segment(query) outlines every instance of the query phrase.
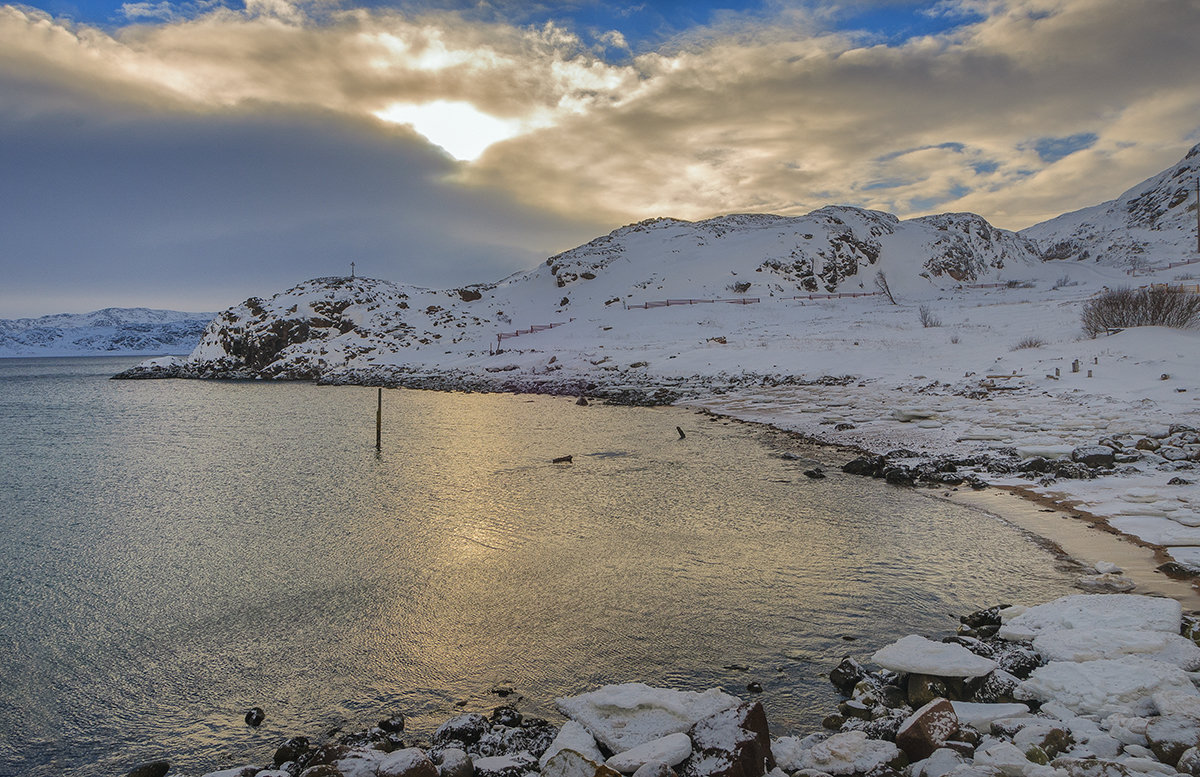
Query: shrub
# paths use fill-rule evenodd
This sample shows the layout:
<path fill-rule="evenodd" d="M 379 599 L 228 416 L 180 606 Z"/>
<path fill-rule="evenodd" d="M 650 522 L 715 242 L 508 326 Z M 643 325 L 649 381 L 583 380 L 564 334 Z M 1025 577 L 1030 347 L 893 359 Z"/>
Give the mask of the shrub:
<path fill-rule="evenodd" d="M 1038 348 L 1045 345 L 1045 341 L 1037 337 L 1030 336 L 1023 339 L 1014 346 L 1012 350 L 1017 350 Z"/>
<path fill-rule="evenodd" d="M 1081 317 L 1084 332 L 1092 337 L 1109 329 L 1142 326 L 1164 326 L 1176 328 L 1188 328 L 1200 323 L 1200 295 L 1187 292 L 1175 291 L 1166 286 L 1152 286 L 1138 289 L 1121 288 L 1105 291 L 1085 304 Z"/>
<path fill-rule="evenodd" d="M 926 328 L 935 327 L 940 327 L 942 324 L 941 320 L 937 317 L 927 305 L 921 305 L 919 308 L 919 316 L 922 326 Z"/>

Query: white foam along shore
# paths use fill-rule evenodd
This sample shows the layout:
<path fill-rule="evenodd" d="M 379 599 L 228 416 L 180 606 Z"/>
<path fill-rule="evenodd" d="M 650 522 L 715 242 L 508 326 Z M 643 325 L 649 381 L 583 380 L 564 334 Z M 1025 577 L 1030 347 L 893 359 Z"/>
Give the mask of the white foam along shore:
<path fill-rule="evenodd" d="M 965 616 L 958 634 L 938 641 L 912 634 L 878 650 L 862 664 L 848 657 L 829 674 L 846 699 L 818 731 L 773 738 L 769 729 L 769 709 L 714 688 L 701 694 L 628 683 L 606 686 L 556 701 L 567 721 L 560 728 L 542 719 L 525 719 L 514 707 L 500 707 L 489 716 L 466 712 L 446 722 L 426 741 L 403 734 L 403 715 L 391 716 L 374 729 L 323 743 L 295 737 L 279 747 L 270 766 L 245 765 L 209 773 L 205 777 L 644 777 L 833 777 L 1114 777 L 1196 775 L 1200 770 L 1200 693 L 1196 687 L 1200 648 L 1194 640 L 1197 623 L 1173 599 L 1111 594 L 1069 596 L 1033 606 L 996 607 Z"/>

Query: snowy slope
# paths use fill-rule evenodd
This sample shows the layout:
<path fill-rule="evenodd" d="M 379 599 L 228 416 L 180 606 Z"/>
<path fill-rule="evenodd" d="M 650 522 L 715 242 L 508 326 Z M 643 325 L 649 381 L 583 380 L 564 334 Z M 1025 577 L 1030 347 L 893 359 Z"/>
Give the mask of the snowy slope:
<path fill-rule="evenodd" d="M 1091 261 L 1126 268 L 1162 268 L 1166 265 L 1196 259 L 1196 182 L 1200 172 L 1200 145 L 1192 148 L 1179 163 L 1130 189 L 1112 201 L 1070 213 L 1023 230 L 1020 235 L 1035 241 L 1047 260 Z"/>
<path fill-rule="evenodd" d="M 25 319 L 0 320 L 0 356 L 135 355 L 190 352 L 195 346 L 201 333 L 215 314 L 207 313 L 189 313 L 141 308 L 127 309 L 108 308 L 84 314 L 61 314 Z"/>

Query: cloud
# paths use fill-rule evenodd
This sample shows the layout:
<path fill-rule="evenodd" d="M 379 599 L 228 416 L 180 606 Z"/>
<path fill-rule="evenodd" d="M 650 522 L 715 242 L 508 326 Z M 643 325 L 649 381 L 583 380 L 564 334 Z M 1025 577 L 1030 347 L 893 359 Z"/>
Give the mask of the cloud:
<path fill-rule="evenodd" d="M 564 221 L 522 206 L 501 192 L 448 184 L 453 162 L 408 130 L 331 113 L 278 108 L 192 115 L 126 107 L 120 111 L 76 95 L 56 95 L 43 84 L 25 84 L 4 78 L 0 85 L 0 199 L 7 204 L 0 214 L 4 283 L 0 293 L 2 317 L 60 311 L 80 288 L 105 304 L 220 309 L 254 294 L 268 295 L 309 277 L 346 273 L 352 259 L 362 274 L 437 288 L 495 280 L 592 237 L 603 226 L 586 220 Z M 12 107 L 24 91 L 42 95 L 42 111 L 17 113 Z"/>
<path fill-rule="evenodd" d="M 1200 8 L 1194 0 L 941 0 L 929 13 L 954 22 L 899 42 L 838 28 L 838 21 L 909 6 L 886 2 L 771 2 L 752 13 L 718 15 L 647 50 L 612 34 L 583 39 L 566 23 L 514 23 L 538 17 L 507 0 L 453 10 L 356 8 L 323 1 L 250 0 L 244 9 L 164 3 L 127 4 L 126 13 L 145 21 L 107 31 L 66 22 L 26 7 L 0 6 L 0 124 L 6 157 L 23 175 L 7 176 L 6 244 L 49 261 L 51 250 L 101 255 L 114 267 L 159 259 L 182 272 L 212 256 L 263 256 L 269 272 L 231 263 L 226 270 L 259 281 L 318 272 L 336 253 L 362 252 L 364 267 L 391 255 L 396 279 L 429 282 L 461 255 L 460 282 L 483 279 L 541 251 L 566 247 L 555 240 L 660 214 L 696 219 L 733 211 L 804 212 L 835 201 L 917 216 L 932 209 L 971 210 L 1015 229 L 1110 196 L 1177 160 L 1200 132 L 1200 94 L 1191 83 L 1199 65 Z M 438 106 L 457 107 L 437 122 L 456 130 L 491 122 L 494 141 L 474 163 L 457 164 L 402 124 L 386 127 L 379 115 L 420 124 L 435 142 Z M 76 262 L 75 270 L 100 284 L 105 274 Z M 396 255 L 440 257 L 405 266 Z"/>

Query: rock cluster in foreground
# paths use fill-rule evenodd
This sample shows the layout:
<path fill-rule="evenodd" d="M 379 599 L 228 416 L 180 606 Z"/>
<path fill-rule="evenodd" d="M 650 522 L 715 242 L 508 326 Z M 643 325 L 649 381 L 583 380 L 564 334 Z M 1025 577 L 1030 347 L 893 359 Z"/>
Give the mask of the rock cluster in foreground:
<path fill-rule="evenodd" d="M 964 617 L 959 633 L 938 642 L 911 634 L 872 655 L 873 670 L 847 657 L 830 675 L 847 699 L 825 721 L 826 732 L 772 739 L 762 704 L 744 701 L 716 689 L 698 693 L 653 688 L 637 683 L 608 686 L 556 702 L 568 721 L 560 727 L 508 707 L 453 717 L 420 746 L 405 737 L 403 715 L 393 716 L 368 731 L 319 744 L 298 736 L 280 745 L 270 766 L 245 766 L 211 773 L 205 777 L 696 777 L 1112 777 L 1200 775 L 1200 696 L 1192 674 L 1200 667 L 1200 649 L 1192 637 L 1197 625 L 1174 600 L 1122 594 L 1070 596 L 1031 608 L 996 607 Z"/>

